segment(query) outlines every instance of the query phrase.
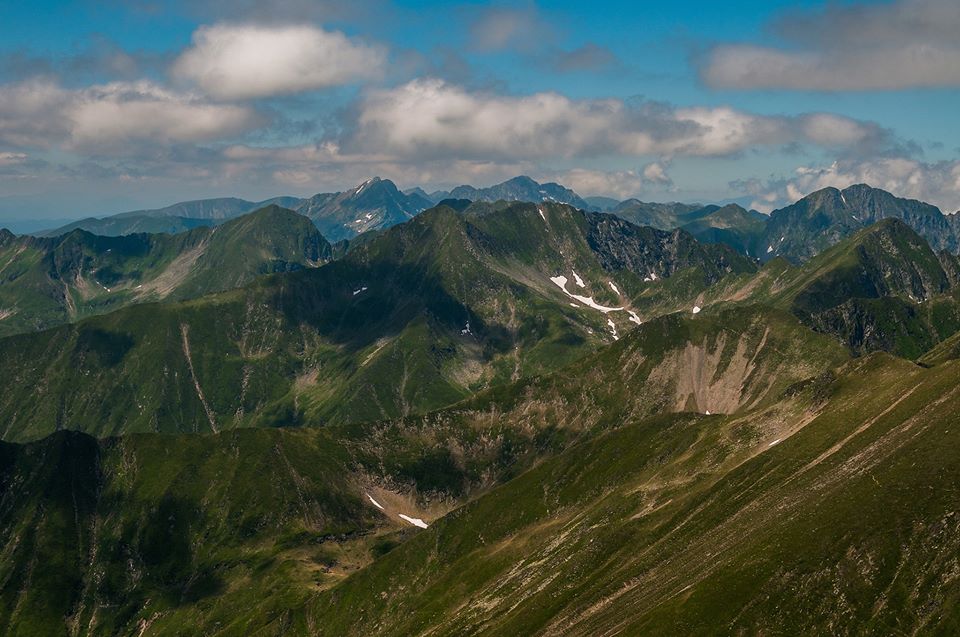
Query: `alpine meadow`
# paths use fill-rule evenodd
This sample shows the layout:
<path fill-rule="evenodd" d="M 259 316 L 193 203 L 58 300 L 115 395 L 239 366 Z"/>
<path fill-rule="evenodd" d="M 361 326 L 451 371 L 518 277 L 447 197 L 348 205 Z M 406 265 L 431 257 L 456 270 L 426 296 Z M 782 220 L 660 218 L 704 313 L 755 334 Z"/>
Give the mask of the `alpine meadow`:
<path fill-rule="evenodd" d="M 297 637 L 746 635 L 960 635 L 960 125 L 960 5 L 954 0 L 779 0 L 773 3 L 369 0 L 40 0 L 0 7 L 0 635 L 31 637 Z"/>

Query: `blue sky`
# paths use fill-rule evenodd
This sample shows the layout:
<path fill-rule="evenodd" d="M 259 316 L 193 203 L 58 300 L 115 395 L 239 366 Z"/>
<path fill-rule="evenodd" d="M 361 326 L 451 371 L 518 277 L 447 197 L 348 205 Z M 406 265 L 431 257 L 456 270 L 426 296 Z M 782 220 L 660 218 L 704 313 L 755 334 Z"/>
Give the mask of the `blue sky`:
<path fill-rule="evenodd" d="M 450 2 L 401 0 L 208 0 L 52 1 L 0 4 L 0 221 L 34 217 L 67 218 L 161 205 L 184 199 L 229 195 L 254 198 L 345 189 L 377 173 L 405 187 L 447 188 L 461 183 L 487 185 L 520 173 L 569 185 L 585 195 L 636 196 L 646 200 L 739 201 L 766 212 L 816 188 L 865 181 L 904 196 L 926 199 L 951 212 L 960 208 L 960 43 L 960 5 L 953 0 L 896 0 L 884 2 L 674 2 Z"/>

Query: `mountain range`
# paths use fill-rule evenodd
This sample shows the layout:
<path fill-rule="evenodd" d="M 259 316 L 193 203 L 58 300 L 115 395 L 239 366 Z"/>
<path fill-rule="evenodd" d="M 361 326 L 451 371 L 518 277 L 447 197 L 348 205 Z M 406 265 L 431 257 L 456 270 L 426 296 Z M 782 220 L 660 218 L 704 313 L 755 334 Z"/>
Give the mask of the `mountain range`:
<path fill-rule="evenodd" d="M 78 228 L 98 235 L 115 236 L 144 232 L 155 233 L 176 233 L 203 226 L 214 226 L 227 220 L 273 205 L 290 209 L 312 220 L 325 238 L 334 242 L 354 237 L 370 229 L 384 229 L 406 221 L 434 204 L 425 196 L 401 193 L 393 182 L 375 177 L 348 191 L 333 193 L 321 193 L 305 199 L 293 197 L 278 197 L 259 202 L 253 202 L 235 198 L 221 198 L 182 202 L 161 209 L 133 211 L 100 218 L 89 218 L 37 234 L 41 236 L 60 236 Z"/>
<path fill-rule="evenodd" d="M 209 226 L 272 204 L 288 208 L 310 218 L 329 242 L 348 240 L 366 232 L 383 230 L 407 220 L 446 199 L 485 202 L 508 201 L 565 203 L 586 211 L 609 212 L 638 225 L 668 230 L 683 228 L 702 241 L 729 244 L 742 253 L 765 261 L 781 255 L 797 264 L 882 218 L 899 218 L 923 236 L 935 250 L 960 251 L 960 215 L 946 215 L 930 204 L 896 197 L 884 191 L 861 184 L 844 189 L 824 188 L 768 215 L 743 208 L 737 204 L 713 205 L 643 202 L 636 199 L 583 198 L 558 183 L 540 183 L 522 175 L 485 189 L 462 185 L 451 190 L 429 193 L 418 187 L 400 191 L 392 181 L 375 177 L 344 192 L 318 194 L 306 199 L 279 197 L 261 202 L 230 198 L 184 202 L 160 209 L 135 211 L 101 218 L 89 218 L 39 234 L 54 237 L 78 228 L 100 235 L 117 236 L 141 232 L 174 234 L 203 226 Z"/>
<path fill-rule="evenodd" d="M 960 267 L 955 220 L 935 208 L 864 186 L 819 191 L 768 216 L 736 206 L 585 201 L 560 186 L 519 178 L 486 192 L 466 187 L 429 195 L 376 178 L 346 192 L 257 205 L 211 201 L 99 220 L 106 228 L 161 219 L 162 232 L 101 236 L 79 227 L 40 238 L 0 233 L 0 472 L 0 633 L 12 635 L 244 635 L 951 634 L 960 624 L 956 562 L 960 544 L 956 413 L 960 406 Z"/>

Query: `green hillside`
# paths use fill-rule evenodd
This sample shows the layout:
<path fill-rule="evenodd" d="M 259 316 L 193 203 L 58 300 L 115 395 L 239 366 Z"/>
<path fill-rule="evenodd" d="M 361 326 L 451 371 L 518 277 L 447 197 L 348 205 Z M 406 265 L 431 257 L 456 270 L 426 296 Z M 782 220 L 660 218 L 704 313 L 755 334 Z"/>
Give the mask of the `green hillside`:
<path fill-rule="evenodd" d="M 794 266 L 782 258 L 767 261 L 756 276 L 729 277 L 720 284 L 705 290 L 696 302 L 703 308 L 727 304 L 756 303 L 789 311 L 809 327 L 834 337 L 856 354 L 885 351 L 909 358 L 916 358 L 960 329 L 960 288 L 957 277 L 957 257 L 948 253 L 935 254 L 923 238 L 899 219 L 888 219 L 869 226 L 799 266 Z"/>
<path fill-rule="evenodd" d="M 693 297 L 722 277 L 755 267 L 729 248 L 701 245 L 684 233 L 639 229 L 613 217 L 580 212 L 566 206 L 519 204 L 481 215 L 461 214 L 441 206 L 352 249 L 343 259 L 321 267 L 264 279 L 242 289 L 186 302 L 140 305 L 45 332 L 0 340 L 0 370 L 17 381 L 0 399 L 4 439 L 33 439 L 63 427 L 103 435 L 152 431 L 214 431 L 241 426 L 373 420 L 432 410 L 462 399 L 478 389 L 541 373 L 571 362 L 655 316 L 691 307 Z M 212 250 L 205 253 L 212 273 L 235 272 Z M 574 278 L 575 272 L 583 285 L 570 281 L 561 287 L 552 277 Z M 241 236 L 257 235 L 238 227 Z M 214 236 L 231 229 L 225 224 Z"/>
<path fill-rule="evenodd" d="M 788 318 L 755 310 L 700 318 L 665 317 L 640 328 L 568 370 L 484 393 L 457 407 L 423 417 L 352 426 L 294 429 L 244 429 L 212 435 L 131 435 L 97 441 L 80 433 L 60 432 L 30 445 L 0 445 L 0 524 L 6 529 L 0 583 L 0 627 L 11 633 L 56 632 L 60 626 L 84 626 L 80 633 L 109 634 L 146 626 L 154 634 L 174 633 L 188 625 L 226 634 L 309 632 L 303 608 L 317 591 L 331 589 L 417 534 L 398 514 L 432 522 L 460 504 L 521 473 L 563 449 L 646 414 L 682 409 L 689 403 L 737 412 L 773 403 L 800 378 L 821 373 L 844 358 L 843 353 Z M 667 406 L 659 398 L 667 391 L 676 398 Z"/>
<path fill-rule="evenodd" d="M 307 620 L 317 635 L 599 634 L 785 634 L 925 632 L 949 635 L 960 623 L 954 601 L 960 593 L 953 571 L 957 550 L 958 461 L 951 445 L 958 434 L 954 414 L 960 405 L 956 362 L 928 370 L 882 355 L 874 355 L 842 368 L 837 375 L 795 389 L 775 408 L 733 417 L 710 417 L 685 414 L 642 420 L 626 419 L 619 428 L 570 449 L 465 506 L 310 603 Z"/>
<path fill-rule="evenodd" d="M 136 234 L 119 237 L 104 237 L 77 230 L 52 238 L 16 237 L 10 234 L 0 235 L 0 335 L 37 330 L 140 303 L 165 299 L 185 299 L 244 285 L 260 275 L 315 266 L 330 259 L 331 247 L 307 219 L 288 210 L 272 206 L 227 222 L 216 228 L 203 227 L 179 234 Z"/>
<path fill-rule="evenodd" d="M 694 632 L 787 630 L 805 632 L 864 625 L 883 627 L 952 626 L 951 512 L 959 502 L 952 475 L 960 470 L 949 447 L 952 413 L 957 409 L 956 360 L 927 369 L 880 353 L 845 364 L 842 350 L 785 315 L 754 308 L 654 320 L 570 368 L 486 392 L 458 406 L 422 417 L 342 427 L 239 430 L 212 435 L 132 435 L 99 441 L 65 431 L 29 445 L 0 444 L 0 522 L 6 530 L 0 574 L 0 626 L 9 634 L 51 634 L 73 626 L 78 634 L 289 634 L 529 634 L 668 631 L 679 624 Z M 399 517 L 401 513 L 428 525 L 423 531 Z M 704 415 L 710 405 L 726 415 Z"/>
<path fill-rule="evenodd" d="M 319 264 L 334 252 L 305 217 L 275 207 L 183 234 L 100 237 L 78 232 L 53 240 L 0 235 L 10 291 L 36 290 L 93 281 L 120 292 L 151 289 L 155 297 L 130 297 L 116 308 L 45 329 L 0 338 L 0 522 L 0 635 L 245 635 L 952 634 L 960 623 L 956 569 L 960 466 L 953 452 L 960 399 L 960 262 L 896 218 L 873 223 L 798 266 L 778 257 L 760 265 L 724 242 L 700 241 L 684 229 L 661 230 L 555 203 L 458 202 L 425 211 L 405 223 L 338 245 L 338 260 Z M 707 211 L 692 230 L 707 233 L 751 221 L 740 208 Z M 196 253 L 159 301 L 158 282 L 191 249 Z"/>
<path fill-rule="evenodd" d="M 763 235 L 766 227 L 767 217 L 755 211 L 748 211 L 735 204 L 729 204 L 681 226 L 701 241 L 711 243 L 723 243 L 732 247 L 744 254 L 759 257 L 764 254 Z"/>

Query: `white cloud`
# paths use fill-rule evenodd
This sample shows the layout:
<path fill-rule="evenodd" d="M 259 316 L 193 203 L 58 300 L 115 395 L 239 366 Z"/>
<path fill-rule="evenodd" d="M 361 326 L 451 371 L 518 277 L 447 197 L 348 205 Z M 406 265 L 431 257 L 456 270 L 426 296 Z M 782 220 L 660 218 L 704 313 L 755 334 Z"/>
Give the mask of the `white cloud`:
<path fill-rule="evenodd" d="M 63 110 L 71 94 L 52 82 L 44 79 L 38 79 L 16 84 L 0 85 L 0 146 L 45 148 L 62 139 L 68 130 L 68 124 L 63 117 Z"/>
<path fill-rule="evenodd" d="M 635 171 L 605 171 L 579 168 L 575 168 L 556 175 L 555 180 L 572 189 L 582 196 L 612 196 L 620 199 L 624 199 L 638 195 L 644 188 L 645 178 Z"/>
<path fill-rule="evenodd" d="M 845 5 L 831 4 L 817 13 L 786 15 L 775 28 L 790 45 L 782 48 L 737 44 L 717 46 L 710 54 L 701 69 L 701 77 L 714 87 L 747 89 L 770 88 L 808 90 L 889 90 L 923 87 L 960 87 L 960 4 L 955 0 L 898 0 L 890 3 Z"/>
<path fill-rule="evenodd" d="M 669 161 L 661 160 L 646 164 L 640 171 L 632 170 L 611 171 L 583 168 L 575 168 L 554 174 L 552 178 L 584 196 L 598 195 L 625 199 L 639 196 L 643 193 L 647 196 L 673 191 L 673 181 L 668 173 Z"/>
<path fill-rule="evenodd" d="M 114 83 L 89 88 L 76 94 L 66 110 L 66 116 L 72 122 L 71 139 L 76 146 L 91 146 L 109 145 L 130 140 L 145 140 L 165 142 L 201 142 L 233 135 L 249 129 L 257 120 L 253 110 L 240 106 L 209 103 L 188 95 L 170 92 L 149 82 L 142 81 L 133 83 Z"/>
<path fill-rule="evenodd" d="M 668 185 L 672 184 L 672 180 L 667 173 L 665 162 L 653 162 L 648 164 L 643 168 L 642 175 L 644 180 L 650 183 Z"/>
<path fill-rule="evenodd" d="M 244 99 L 296 93 L 351 83 L 379 77 L 386 61 L 386 52 L 380 47 L 359 43 L 336 31 L 328 31 L 308 25 L 272 26 L 218 24 L 198 29 L 194 34 L 192 46 L 177 59 L 173 67 L 174 75 L 191 81 L 213 96 L 226 99 Z"/>
<path fill-rule="evenodd" d="M 173 92 L 146 81 L 113 83 L 74 90 L 64 88 L 50 81 L 38 80 L 17 84 L 0 86 L 0 144 L 21 148 L 62 148 L 96 153 L 100 150 L 118 151 L 131 142 L 146 141 L 157 144 L 199 142 L 228 137 L 250 129 L 261 122 L 255 111 L 246 107 L 211 103 L 189 94 Z"/>
<path fill-rule="evenodd" d="M 410 162 L 403 158 L 381 153 L 345 153 L 336 142 L 327 141 L 312 145 L 265 148 L 242 145 L 231 146 L 223 150 L 222 159 L 227 171 L 233 176 L 243 175 L 268 174 L 274 181 L 291 187 L 335 190 L 343 188 L 345 184 L 359 183 L 373 175 L 383 175 L 402 185 L 449 187 L 463 183 L 495 183 L 520 174 L 532 172 L 534 166 L 522 162 L 452 159 Z"/>
<path fill-rule="evenodd" d="M 960 210 L 960 161 L 950 161 L 927 163 L 898 157 L 864 161 L 837 161 L 828 166 L 805 166 L 797 168 L 793 176 L 787 179 L 775 179 L 766 181 L 750 180 L 733 184 L 734 188 L 755 197 L 750 206 L 765 213 L 793 202 L 814 191 L 828 187 L 845 188 L 853 184 L 863 183 L 888 191 L 897 196 L 921 200 L 939 206 L 946 214 Z"/>
<path fill-rule="evenodd" d="M 806 143 L 836 149 L 869 146 L 872 151 L 891 143 L 890 134 L 876 125 L 834 115 L 810 114 L 788 117 L 758 115 L 726 107 L 676 108 L 648 101 L 635 106 L 618 99 L 573 100 L 557 93 L 537 93 L 521 97 L 471 92 L 438 79 L 421 79 L 390 89 L 373 90 L 359 103 L 355 134 L 350 142 L 360 148 L 410 157 L 473 157 L 521 159 L 610 155 L 724 156 L 761 146 Z"/>

